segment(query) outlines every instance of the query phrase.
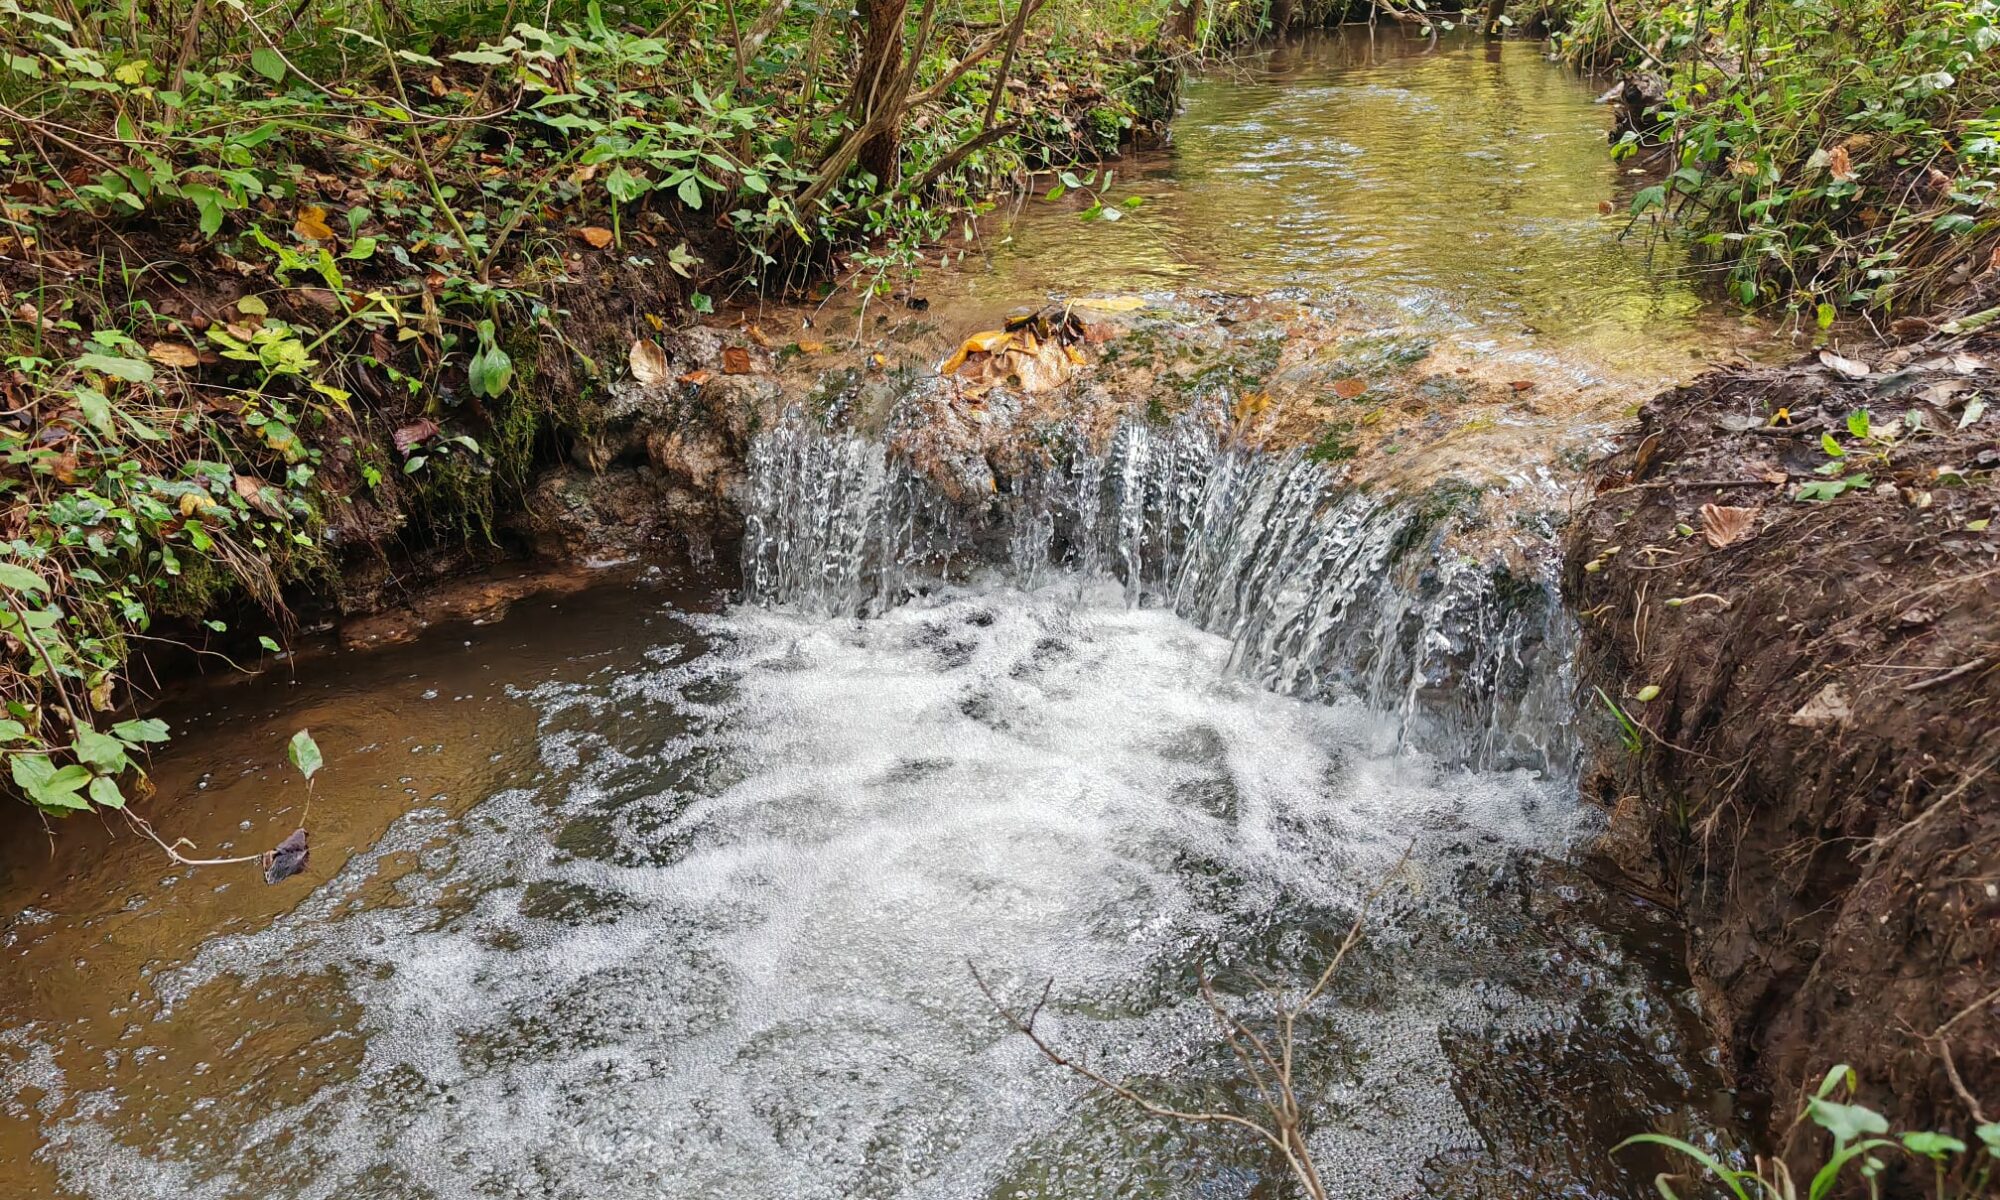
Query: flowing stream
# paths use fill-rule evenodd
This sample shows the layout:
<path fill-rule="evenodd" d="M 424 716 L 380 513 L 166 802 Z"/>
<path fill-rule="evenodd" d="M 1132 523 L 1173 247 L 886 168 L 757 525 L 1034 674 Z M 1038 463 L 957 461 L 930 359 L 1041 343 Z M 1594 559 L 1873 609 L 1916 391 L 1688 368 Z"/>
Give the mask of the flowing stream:
<path fill-rule="evenodd" d="M 179 737 L 156 766 L 158 823 L 218 854 L 267 848 L 300 822 L 308 793 L 280 764 L 285 736 L 310 725 L 328 758 L 312 801 L 313 861 L 303 877 L 268 888 L 248 869 L 179 870 L 117 825 L 70 821 L 52 851 L 21 822 L 0 853 L 0 1196 L 98 1198 L 964 1198 L 1271 1197 L 1288 1194 L 1273 1156 L 1231 1129 L 1160 1125 L 1051 1066 L 998 1020 L 972 974 L 1023 1007 L 1050 988 L 1039 1026 L 1055 1045 L 1173 1105 L 1256 1111 L 1201 987 L 1244 1021 L 1268 1012 L 1266 988 L 1309 984 L 1365 905 L 1368 936 L 1298 1033 L 1298 1080 L 1321 1173 L 1338 1197 L 1643 1197 L 1660 1160 L 1610 1148 L 1646 1128 L 1710 1138 L 1731 1116 L 1662 912 L 1596 881 L 1581 854 L 1602 818 L 1577 800 L 1568 632 L 1554 591 L 1451 554 L 1423 498 L 1340 493 L 1305 459 L 1244 455 L 1186 428 L 1123 427 L 1104 454 L 1073 453 L 972 521 L 869 441 L 787 424 L 755 447 L 742 571 L 650 568 L 381 651 L 334 654 L 184 692 L 166 708 Z M 1088 286 L 1321 287 L 1409 311 L 1505 353 L 1622 361 L 1631 378 L 1658 380 L 1754 335 L 1704 312 L 1673 261 L 1626 240 L 1596 204 L 1622 188 L 1589 87 L 1519 45 L 1393 43 L 1359 34 L 1313 39 L 1194 86 L 1171 152 L 1138 172 L 1147 203 L 1113 228 L 1033 209 L 937 287 L 941 307 L 1012 303 L 1088 272 Z"/>

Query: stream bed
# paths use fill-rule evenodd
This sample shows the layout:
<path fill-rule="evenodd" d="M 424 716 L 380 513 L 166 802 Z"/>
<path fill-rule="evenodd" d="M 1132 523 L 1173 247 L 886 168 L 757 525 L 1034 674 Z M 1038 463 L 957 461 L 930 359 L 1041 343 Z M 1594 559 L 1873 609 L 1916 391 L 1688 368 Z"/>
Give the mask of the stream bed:
<path fill-rule="evenodd" d="M 185 692 L 165 708 L 178 738 L 155 766 L 157 824 L 217 855 L 266 849 L 301 822 L 307 790 L 281 763 L 284 739 L 309 725 L 327 756 L 311 806 L 313 861 L 302 877 L 267 888 L 251 868 L 177 869 L 118 825 L 70 821 L 51 848 L 18 821 L 0 870 L 0 1197 L 324 1199 L 1273 1196 L 1287 1194 L 1272 1156 L 1231 1130 L 1158 1125 L 1052 1067 L 996 1017 L 971 972 L 1023 1005 L 1052 980 L 1041 1028 L 1054 1043 L 1167 1103 L 1245 1111 L 1252 1098 L 1199 988 L 1243 1020 L 1268 1011 L 1263 984 L 1307 985 L 1363 910 L 1368 936 L 1299 1033 L 1299 1077 L 1320 1172 L 1336 1196 L 1643 1197 L 1659 1159 L 1610 1148 L 1647 1128 L 1712 1139 L 1732 1116 L 1663 912 L 1596 881 L 1581 855 L 1603 818 L 1577 801 L 1564 713 L 1541 701 L 1565 670 L 1560 646 L 1514 656 L 1512 627 L 1419 620 L 1362 546 L 1406 543 L 1367 509 L 1343 542 L 1321 496 L 1238 464 L 1241 517 L 1205 521 L 1226 470 L 1158 474 L 1154 493 L 1106 490 L 1106 519 L 1134 525 L 1087 561 L 1013 557 L 864 603 L 831 535 L 842 520 L 901 522 L 875 459 L 851 453 L 852 480 L 801 452 L 747 500 L 754 528 L 793 531 L 749 548 L 750 586 L 735 568 L 631 567 L 577 594 L 527 597 L 503 620 L 440 625 L 409 646 L 330 654 Z M 928 288 L 935 311 L 969 321 L 1053 289 L 1319 289 L 1501 354 L 1572 365 L 1610 384 L 1655 385 L 1767 335 L 1704 310 L 1677 260 L 1627 239 L 1597 205 L 1627 194 L 1589 86 L 1520 43 L 1412 42 L 1359 32 L 1306 40 L 1192 85 L 1171 151 L 1145 158 L 1112 192 L 1147 197 L 1121 222 L 1085 226 L 1061 206 L 1029 207 Z M 1375 686 L 1349 686 L 1333 663 L 1397 637 L 1510 651 L 1480 677 L 1494 698 L 1469 716 L 1453 708 L 1433 657 L 1376 655 Z M 1147 560 L 1149 508 L 1185 504 L 1178 557 Z"/>

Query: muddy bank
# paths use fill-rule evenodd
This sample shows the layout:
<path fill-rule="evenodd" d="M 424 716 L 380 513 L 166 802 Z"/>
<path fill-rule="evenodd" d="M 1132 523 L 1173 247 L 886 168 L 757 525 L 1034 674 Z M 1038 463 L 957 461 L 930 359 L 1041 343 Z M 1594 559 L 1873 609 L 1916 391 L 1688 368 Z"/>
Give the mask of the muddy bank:
<path fill-rule="evenodd" d="M 2000 444 L 1985 406 L 2000 389 L 2000 338 L 1935 336 L 1898 347 L 1809 359 L 1785 369 L 1719 369 L 1647 403 L 1622 450 L 1597 467 L 1596 491 L 1567 533 L 1567 591 L 1582 622 L 1589 699 L 1602 739 L 1586 788 L 1614 813 L 1614 852 L 1636 879 L 1682 906 L 1689 961 L 1741 1080 L 1770 1096 L 1769 1134 L 1801 1167 L 1819 1146 L 1790 1120 L 1828 1065 L 1847 1060 L 1861 1073 L 1864 1097 L 1907 1128 L 1969 1129 L 2000 1112 L 2000 1024 L 1992 1009 L 2000 972 L 2000 565 L 1994 531 Z M 1612 703 L 1633 723 L 1622 733 Z"/>

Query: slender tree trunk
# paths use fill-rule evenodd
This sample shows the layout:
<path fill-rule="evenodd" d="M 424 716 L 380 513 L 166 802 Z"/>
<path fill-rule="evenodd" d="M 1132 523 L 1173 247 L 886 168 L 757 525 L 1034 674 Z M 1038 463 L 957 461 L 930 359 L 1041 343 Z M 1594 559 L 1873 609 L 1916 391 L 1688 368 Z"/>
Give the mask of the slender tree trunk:
<path fill-rule="evenodd" d="M 857 124 L 865 124 L 887 106 L 900 103 L 899 80 L 903 51 L 903 27 L 909 0 L 863 0 L 864 40 L 854 87 L 855 103 L 850 113 Z M 876 177 L 878 189 L 885 190 L 894 185 L 899 149 L 899 122 L 887 122 L 861 146 L 855 162 Z"/>
<path fill-rule="evenodd" d="M 1173 37 L 1184 46 L 1191 46 L 1195 43 L 1203 0 L 1177 0 L 1176 5 L 1169 17 Z"/>

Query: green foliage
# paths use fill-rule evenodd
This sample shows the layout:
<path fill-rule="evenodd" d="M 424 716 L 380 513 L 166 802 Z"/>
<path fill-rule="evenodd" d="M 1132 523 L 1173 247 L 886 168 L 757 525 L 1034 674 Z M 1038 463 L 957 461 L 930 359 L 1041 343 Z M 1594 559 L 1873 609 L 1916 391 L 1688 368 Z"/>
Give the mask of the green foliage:
<path fill-rule="evenodd" d="M 1892 1138 L 1890 1122 L 1879 1112 L 1860 1104 L 1832 1099 L 1837 1092 L 1852 1097 L 1860 1084 L 1853 1070 L 1843 1063 L 1830 1069 L 1800 1115 L 1830 1134 L 1832 1141 L 1803 1191 L 1804 1200 L 1825 1200 L 1835 1194 L 1850 1167 L 1866 1183 L 1870 1196 L 1879 1196 L 1881 1178 L 1895 1152 L 1932 1164 L 1931 1198 L 1949 1200 L 1986 1195 L 2000 1152 L 2000 1124 L 1982 1125 L 1977 1132 L 1987 1153 L 1971 1155 L 1962 1139 L 1934 1131 L 1911 1131 Z M 1632 1136 L 1614 1148 L 1614 1152 L 1636 1145 L 1658 1146 L 1686 1156 L 1737 1200 L 1799 1200 L 1801 1192 L 1783 1160 L 1758 1158 L 1755 1171 L 1732 1166 L 1707 1150 L 1670 1135 L 1649 1133 Z M 1655 1188 L 1665 1200 L 1680 1200 L 1669 1173 L 1655 1178 Z"/>
<path fill-rule="evenodd" d="M 1745 305 L 1777 304 L 1810 315 L 1824 329 L 1839 306 L 1916 311 L 1949 297 L 1988 262 L 2000 228 L 2000 6 L 1990 0 L 1930 0 L 1888 6 L 1871 0 L 1791 0 L 1775 5 L 1647 0 L 1623 28 L 1604 8 L 1606 0 L 1582 0 L 1556 44 L 1575 63 L 1645 67 L 1665 77 L 1668 98 L 1657 134 L 1627 135 L 1615 154 L 1662 146 L 1664 179 L 1634 196 L 1633 213 L 1662 212 L 1725 270 L 1728 289 Z"/>
<path fill-rule="evenodd" d="M 755 12 L 713 1 L 567 0 L 524 12 L 454 0 L 404 7 L 343 0 L 278 17 L 239 0 L 64 4 L 45 12 L 0 0 L 0 154 L 11 179 L 0 201 L 0 274 L 10 291 L 0 341 L 11 418 L 0 424 L 0 745 L 17 791 L 48 812 L 119 806 L 143 783 L 142 752 L 166 730 L 113 719 L 130 650 L 162 617 L 199 618 L 243 595 L 281 621 L 285 585 L 323 582 L 334 535 L 382 536 L 408 520 L 436 536 L 489 536 L 502 497 L 525 489 L 540 432 L 572 423 L 546 395 L 554 354 L 574 354 L 585 379 L 599 370 L 567 331 L 565 304 L 579 287 L 682 288 L 687 309 L 713 311 L 712 295 L 796 284 L 845 249 L 870 287 L 915 268 L 1022 167 L 1075 164 L 1165 111 L 1159 59 L 1141 50 L 1168 1 L 1074 6 L 1016 46 L 1003 90 L 999 53 L 968 49 L 1016 10 L 997 0 L 976 0 L 926 32 L 918 5 L 905 14 L 904 45 L 919 48 L 894 179 L 821 166 L 858 126 L 852 67 L 867 29 L 844 8 L 809 0 Z"/>

